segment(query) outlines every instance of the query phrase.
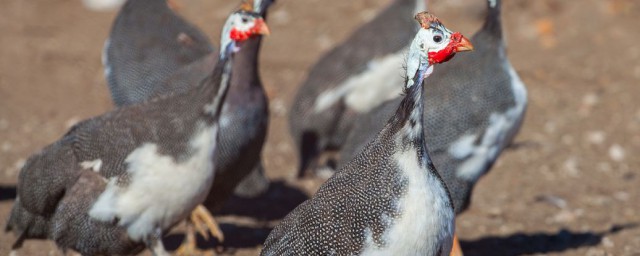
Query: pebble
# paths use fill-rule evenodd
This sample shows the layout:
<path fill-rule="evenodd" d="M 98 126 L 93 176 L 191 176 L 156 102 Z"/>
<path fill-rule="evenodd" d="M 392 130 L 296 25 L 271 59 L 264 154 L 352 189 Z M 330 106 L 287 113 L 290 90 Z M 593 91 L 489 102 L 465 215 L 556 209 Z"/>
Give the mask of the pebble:
<path fill-rule="evenodd" d="M 549 121 L 550 122 L 546 122 L 544 126 L 544 130 L 548 133 L 554 133 L 556 130 L 557 126 L 555 122 Z"/>
<path fill-rule="evenodd" d="M 554 222 L 559 223 L 566 223 L 573 222 L 576 218 L 576 216 L 572 211 L 564 209 L 565 210 L 562 210 L 557 214 L 553 217 Z"/>
<path fill-rule="evenodd" d="M 489 216 L 493 218 L 500 217 L 503 213 L 502 209 L 501 209 L 497 207 L 493 207 L 489 209 L 488 210 L 487 212 Z"/>
<path fill-rule="evenodd" d="M 15 177 L 24 164 L 20 159 L 18 162 L 14 163 L 14 165 L 12 166 L 8 166 L 3 170 L 4 172 L 4 176 L 7 177 Z"/>
<path fill-rule="evenodd" d="M 564 164 L 563 164 L 566 175 L 567 174 L 570 176 L 575 177 L 579 175 L 578 162 L 576 158 L 574 157 L 570 157 L 569 159 L 565 160 Z"/>
<path fill-rule="evenodd" d="M 26 162 L 26 159 L 22 158 L 18 159 L 14 164 L 14 168 L 18 170 L 22 169 L 24 166 Z"/>
<path fill-rule="evenodd" d="M 282 99 L 278 98 L 271 100 L 271 109 L 273 113 L 277 116 L 286 116 L 287 114 L 287 109 L 286 105 Z"/>
<path fill-rule="evenodd" d="M 579 109 L 578 113 L 582 116 L 588 116 L 590 115 L 593 108 L 600 100 L 600 98 L 597 94 L 593 93 L 589 93 L 582 97 L 582 104 Z"/>
<path fill-rule="evenodd" d="M 320 50 L 322 51 L 327 50 L 332 46 L 333 46 L 334 41 L 329 35 L 322 33 L 324 34 L 320 34 L 316 39 L 316 42 L 319 47 Z"/>
<path fill-rule="evenodd" d="M 591 248 L 587 251 L 586 256 L 606 256 L 610 255 L 605 251 L 601 249 L 595 248 Z"/>
<path fill-rule="evenodd" d="M 599 102 L 600 98 L 597 94 L 593 93 L 588 93 L 583 97 L 582 101 L 584 105 L 591 107 L 595 105 Z"/>
<path fill-rule="evenodd" d="M 81 121 L 81 119 L 79 117 L 75 116 L 70 118 L 65 122 L 65 127 L 68 129 L 72 127 L 77 124 L 77 123 Z"/>
<path fill-rule="evenodd" d="M 336 170 L 328 166 L 322 166 L 324 167 L 320 167 L 317 171 L 316 169 L 316 173 L 315 173 L 317 177 L 323 180 L 327 180 L 332 177 Z"/>
<path fill-rule="evenodd" d="M 541 202 L 545 202 L 550 204 L 561 209 L 565 209 L 567 206 L 568 205 L 566 201 L 562 198 L 558 196 L 552 195 L 543 195 L 536 197 L 536 201 Z"/>
<path fill-rule="evenodd" d="M 362 10 L 360 13 L 361 22 L 368 22 L 375 18 L 378 12 L 376 9 L 364 9 L 366 10 Z"/>
<path fill-rule="evenodd" d="M 609 155 L 612 160 L 619 162 L 623 160 L 625 160 L 624 159 L 626 155 L 624 148 L 618 144 L 613 144 L 609 149 Z"/>
<path fill-rule="evenodd" d="M 1 146 L 2 147 L 0 147 L 3 152 L 8 152 L 12 150 L 13 146 L 10 142 L 3 142 Z"/>
<path fill-rule="evenodd" d="M 615 198 L 620 201 L 628 201 L 630 197 L 629 193 L 627 192 L 621 191 L 614 193 L 614 198 Z"/>
<path fill-rule="evenodd" d="M 592 144 L 599 145 L 603 143 L 605 141 L 606 137 L 606 133 L 602 131 L 591 131 L 587 133 L 586 138 L 588 142 Z"/>
<path fill-rule="evenodd" d="M 280 9 L 269 16 L 269 22 L 274 22 L 274 24 L 280 24 L 280 25 L 289 23 L 291 19 L 290 16 L 289 12 L 283 9 Z"/>

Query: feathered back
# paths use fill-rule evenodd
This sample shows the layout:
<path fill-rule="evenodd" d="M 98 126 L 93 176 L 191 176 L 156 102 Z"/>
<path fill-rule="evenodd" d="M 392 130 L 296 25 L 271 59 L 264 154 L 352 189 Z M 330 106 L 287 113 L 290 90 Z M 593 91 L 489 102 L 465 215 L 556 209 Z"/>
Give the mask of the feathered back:
<path fill-rule="evenodd" d="M 145 100 L 151 95 L 155 93 L 156 85 L 164 81 L 177 70 L 214 52 L 212 45 L 205 34 L 176 14 L 169 8 L 165 0 L 129 0 L 122 8 L 113 25 L 110 36 L 105 43 L 103 59 L 105 67 L 105 73 L 112 96 L 116 105 L 121 106 L 135 103 Z"/>

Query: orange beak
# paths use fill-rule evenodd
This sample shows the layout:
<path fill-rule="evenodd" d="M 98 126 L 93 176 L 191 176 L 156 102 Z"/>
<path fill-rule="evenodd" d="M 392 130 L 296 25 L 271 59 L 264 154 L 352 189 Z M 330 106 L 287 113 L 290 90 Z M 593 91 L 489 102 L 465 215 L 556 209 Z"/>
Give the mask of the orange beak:
<path fill-rule="evenodd" d="M 263 18 L 260 18 L 256 20 L 255 30 L 257 34 L 261 35 L 266 36 L 270 35 L 270 30 Z"/>
<path fill-rule="evenodd" d="M 469 39 L 464 36 L 463 35 L 460 41 L 457 45 L 455 49 L 456 52 L 472 51 L 474 48 L 472 44 Z"/>

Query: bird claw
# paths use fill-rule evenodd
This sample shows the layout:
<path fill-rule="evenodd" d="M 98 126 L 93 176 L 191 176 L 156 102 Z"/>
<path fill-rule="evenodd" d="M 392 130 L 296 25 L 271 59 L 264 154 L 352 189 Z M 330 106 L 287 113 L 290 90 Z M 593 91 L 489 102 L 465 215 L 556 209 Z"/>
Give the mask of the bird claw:
<path fill-rule="evenodd" d="M 194 227 L 200 235 L 202 235 L 208 241 L 210 232 L 213 238 L 214 237 L 220 242 L 224 242 L 224 236 L 213 216 L 210 213 L 203 205 L 199 205 L 191 212 L 191 221 Z"/>
<path fill-rule="evenodd" d="M 219 242 L 224 242 L 224 236 L 215 220 L 208 210 L 202 205 L 198 205 L 191 213 L 187 226 L 185 241 L 181 245 L 175 252 L 175 255 L 182 256 L 191 256 L 196 255 L 209 256 L 213 256 L 214 252 L 211 250 L 204 251 L 197 248 L 194 230 L 197 232 L 207 240 L 209 239 L 209 233 L 213 237 L 217 238 Z"/>
<path fill-rule="evenodd" d="M 213 256 L 214 254 L 212 250 L 205 251 L 203 250 L 198 249 L 196 245 L 196 241 L 194 237 L 193 232 L 191 232 L 187 234 L 186 242 L 185 240 L 181 245 L 174 253 L 174 255 L 179 256 Z"/>

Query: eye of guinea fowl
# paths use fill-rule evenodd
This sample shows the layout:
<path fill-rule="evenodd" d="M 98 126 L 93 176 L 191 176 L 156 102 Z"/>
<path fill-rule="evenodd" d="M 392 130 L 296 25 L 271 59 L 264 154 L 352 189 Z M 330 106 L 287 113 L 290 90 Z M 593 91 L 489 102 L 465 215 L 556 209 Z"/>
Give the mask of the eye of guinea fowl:
<path fill-rule="evenodd" d="M 434 42 L 439 43 L 442 41 L 442 36 L 440 35 L 435 35 L 434 37 L 433 35 L 433 40 Z"/>

